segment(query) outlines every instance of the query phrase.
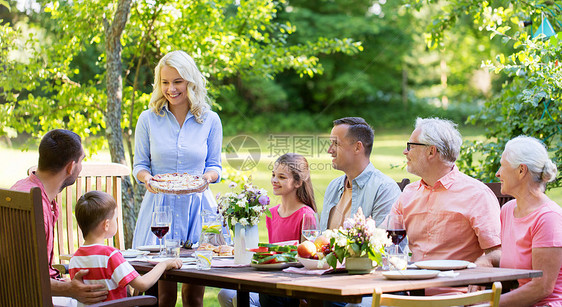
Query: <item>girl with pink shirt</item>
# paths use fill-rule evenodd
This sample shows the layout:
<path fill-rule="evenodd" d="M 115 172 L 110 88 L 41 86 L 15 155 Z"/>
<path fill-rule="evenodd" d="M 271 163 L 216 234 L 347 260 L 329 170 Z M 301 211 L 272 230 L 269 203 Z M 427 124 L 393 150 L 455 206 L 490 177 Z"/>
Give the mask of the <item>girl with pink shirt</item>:
<path fill-rule="evenodd" d="M 501 167 L 495 175 L 500 178 L 502 194 L 512 195 L 515 199 L 503 205 L 501 212 L 501 236 L 502 246 L 501 251 L 500 267 L 509 268 L 543 270 L 543 277 L 519 280 L 519 287 L 501 296 L 500 301 L 500 306 L 562 306 L 562 209 L 545 195 L 546 183 L 554 180 L 557 172 L 557 167 L 550 159 L 544 145 L 533 137 L 520 136 L 509 141 L 506 145 L 500 161 Z"/>
<path fill-rule="evenodd" d="M 281 197 L 281 204 L 271 208 L 270 207 L 271 217 L 266 217 L 266 224 L 268 231 L 269 242 L 272 243 L 294 240 L 305 241 L 301 234 L 303 215 L 306 213 L 316 213 L 316 208 L 308 164 L 307 160 L 301 155 L 293 153 L 287 153 L 278 158 L 274 165 L 272 173 L 271 183 L 273 187 L 273 194 Z"/>
<path fill-rule="evenodd" d="M 269 243 L 274 243 L 292 240 L 299 240 L 301 243 L 304 239 L 301 234 L 303 215 L 306 213 L 316 213 L 316 208 L 308 164 L 307 160 L 301 155 L 293 153 L 287 153 L 278 158 L 273 167 L 271 182 L 273 189 L 273 194 L 281 197 L 281 204 L 269 209 L 271 213 L 272 217 L 266 217 L 266 224 L 268 231 L 268 235 Z M 254 307 L 265 306 L 299 306 L 300 300 L 292 298 L 280 297 L 254 293 L 250 292 L 250 306 Z M 236 290 L 222 289 L 218 295 L 218 300 L 221 307 L 228 307 L 235 306 L 236 296 Z"/>

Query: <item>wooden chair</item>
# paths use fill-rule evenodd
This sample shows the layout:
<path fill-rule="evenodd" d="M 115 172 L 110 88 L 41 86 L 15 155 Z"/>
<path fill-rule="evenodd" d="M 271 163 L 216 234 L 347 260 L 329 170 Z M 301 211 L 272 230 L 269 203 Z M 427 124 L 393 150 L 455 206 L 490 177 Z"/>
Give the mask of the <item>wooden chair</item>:
<path fill-rule="evenodd" d="M 43 216 L 41 192 L 39 188 L 33 188 L 29 193 L 0 189 L 0 306 L 52 306 L 51 294 L 47 256 L 45 229 Z"/>
<path fill-rule="evenodd" d="M 494 193 L 496 196 L 500 205 L 500 207 L 502 206 L 509 201 L 515 198 L 513 196 L 507 195 L 501 193 L 501 183 L 497 182 L 492 182 L 490 183 L 485 183 Z"/>
<path fill-rule="evenodd" d="M 47 251 L 41 192 L 40 188 L 32 188 L 29 193 L 10 190 L 0 189 L 0 306 L 53 306 L 47 258 Z M 109 307 L 147 306 L 158 304 L 155 296 L 135 296 L 96 304 L 90 306 Z"/>
<path fill-rule="evenodd" d="M 408 185 L 410 183 L 410 179 L 406 178 L 404 178 L 401 182 L 397 182 L 398 185 L 401 191 L 403 191 L 407 184 Z"/>
<path fill-rule="evenodd" d="M 502 286 L 500 282 L 494 282 L 491 290 L 487 290 L 463 294 L 440 296 L 407 296 L 386 294 L 382 294 L 381 288 L 376 288 L 373 295 L 372 307 L 387 306 L 427 307 L 461 306 L 485 302 L 487 303 L 479 306 L 491 306 L 498 307 Z"/>
<path fill-rule="evenodd" d="M 122 200 L 121 182 L 123 177 L 130 175 L 130 170 L 127 166 L 116 163 L 83 163 L 81 172 L 78 178 L 74 184 L 66 188 L 58 194 L 56 200 L 61 206 L 61 214 L 57 222 L 55 233 L 55 252 L 53 263 L 63 263 L 63 261 L 68 261 L 77 248 L 83 244 L 84 239 L 73 215 L 75 203 L 85 193 L 89 191 L 96 190 L 104 191 L 112 195 L 116 201 L 118 218 L 117 219 L 118 227 L 117 232 L 112 241 L 107 242 L 108 245 L 117 247 L 122 250 L 125 249 L 123 229 Z M 28 170 L 28 174 L 37 169 L 35 165 Z"/>

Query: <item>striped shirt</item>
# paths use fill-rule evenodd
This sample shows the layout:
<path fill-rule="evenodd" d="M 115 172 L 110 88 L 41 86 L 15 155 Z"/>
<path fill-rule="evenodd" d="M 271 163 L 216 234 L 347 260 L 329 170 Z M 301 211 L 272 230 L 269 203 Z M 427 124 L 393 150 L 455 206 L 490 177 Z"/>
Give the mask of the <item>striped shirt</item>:
<path fill-rule="evenodd" d="M 83 277 L 84 284 L 103 284 L 107 286 L 108 294 L 106 301 L 127 297 L 126 285 L 140 275 L 124 258 L 120 251 L 116 248 L 99 244 L 83 245 L 78 249 L 70 260 L 69 269 L 70 278 L 73 278 L 77 272 L 83 269 L 88 269 L 89 273 Z"/>

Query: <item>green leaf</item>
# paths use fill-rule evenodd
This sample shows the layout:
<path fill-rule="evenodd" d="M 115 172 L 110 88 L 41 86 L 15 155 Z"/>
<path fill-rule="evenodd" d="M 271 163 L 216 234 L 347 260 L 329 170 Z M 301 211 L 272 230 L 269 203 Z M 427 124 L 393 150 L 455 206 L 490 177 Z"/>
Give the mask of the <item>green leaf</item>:
<path fill-rule="evenodd" d="M 337 267 L 337 264 L 338 260 L 334 254 L 332 252 L 325 257 L 328 264 L 328 265 L 334 269 L 338 268 Z"/>
<path fill-rule="evenodd" d="M 356 256 L 360 256 L 361 254 L 361 247 L 360 245 L 356 243 L 352 243 L 351 246 L 352 249 Z"/>
<path fill-rule="evenodd" d="M 9 10 L 7 11 L 11 11 L 11 10 L 10 6 L 8 2 L 4 0 L 0 0 L 0 5 L 4 6 Z"/>
<path fill-rule="evenodd" d="M 344 249 L 345 248 L 337 248 L 334 250 L 335 254 L 340 261 L 344 261 L 343 260 L 345 257 L 346 253 Z"/>

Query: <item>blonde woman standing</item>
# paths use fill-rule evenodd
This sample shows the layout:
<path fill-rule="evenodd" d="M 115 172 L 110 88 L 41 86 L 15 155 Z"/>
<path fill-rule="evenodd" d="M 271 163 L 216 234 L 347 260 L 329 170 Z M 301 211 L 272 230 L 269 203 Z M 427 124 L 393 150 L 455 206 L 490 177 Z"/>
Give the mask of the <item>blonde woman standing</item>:
<path fill-rule="evenodd" d="M 159 62 L 155 69 L 154 87 L 148 110 L 140 114 L 137 124 L 135 135 L 135 152 L 133 174 L 139 183 L 146 184 L 147 191 L 142 202 L 133 238 L 133 247 L 156 244 L 156 236 L 150 231 L 151 215 L 157 206 L 164 205 L 170 208 L 173 217 L 171 226 L 166 238 L 177 238 L 184 242 L 189 241 L 193 243 L 198 241 L 202 227 L 201 210 L 216 212 L 216 200 L 209 189 L 201 193 L 182 195 L 156 194 L 147 182 L 156 174 L 169 173 L 187 173 L 204 177 L 210 184 L 220 181 L 221 171 L 222 126 L 219 116 L 210 109 L 211 105 L 207 96 L 206 81 L 192 58 L 184 51 L 174 51 L 165 55 Z M 184 283 L 182 290 L 182 299 L 185 306 L 202 306 L 204 287 Z M 159 281 L 159 306 L 174 306 L 177 298 L 175 283 Z"/>

